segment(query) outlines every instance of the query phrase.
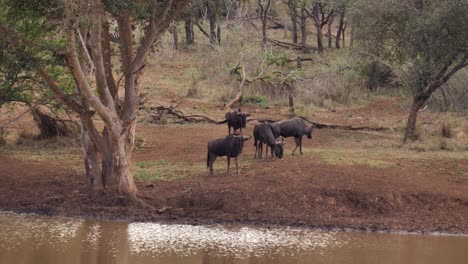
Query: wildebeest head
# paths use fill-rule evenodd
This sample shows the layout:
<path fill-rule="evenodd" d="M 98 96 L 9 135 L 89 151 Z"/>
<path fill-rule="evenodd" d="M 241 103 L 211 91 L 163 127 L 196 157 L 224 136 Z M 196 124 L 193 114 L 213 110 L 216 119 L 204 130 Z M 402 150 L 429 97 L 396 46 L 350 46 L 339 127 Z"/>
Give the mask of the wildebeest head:
<path fill-rule="evenodd" d="M 276 138 L 275 144 L 273 149 L 273 153 L 277 158 L 282 159 L 283 155 L 283 146 L 285 143 L 283 138 L 281 137 L 277 139 Z"/>

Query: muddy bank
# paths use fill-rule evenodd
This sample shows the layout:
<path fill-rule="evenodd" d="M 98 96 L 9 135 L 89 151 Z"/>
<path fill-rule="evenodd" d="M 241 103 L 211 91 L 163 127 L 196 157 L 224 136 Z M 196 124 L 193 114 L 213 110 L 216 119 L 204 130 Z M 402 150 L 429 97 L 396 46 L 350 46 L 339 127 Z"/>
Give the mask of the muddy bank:
<path fill-rule="evenodd" d="M 145 202 L 157 210 L 129 205 L 126 199 L 104 195 L 94 200 L 89 200 L 83 177 L 61 166 L 57 163 L 42 161 L 23 161 L 0 155 L 0 209 L 18 212 L 29 212 L 47 215 L 63 215 L 67 216 L 136 221 L 168 221 L 198 224 L 221 223 L 232 223 L 262 225 L 284 225 L 320 228 L 350 228 L 362 230 L 397 230 L 430 232 L 435 231 L 454 233 L 468 233 L 468 195 L 463 195 L 463 189 L 444 189 L 442 185 L 431 191 L 418 187 L 411 188 L 402 179 L 398 186 L 393 182 L 382 182 L 386 174 L 392 175 L 392 171 L 380 170 L 384 177 L 376 177 L 363 168 L 352 167 L 347 170 L 318 164 L 309 172 L 305 172 L 301 175 L 292 170 L 278 174 L 270 171 L 262 172 L 247 171 L 240 175 L 219 175 L 211 178 L 200 176 L 175 181 L 137 182 L 141 197 Z M 279 162 L 270 164 L 274 171 L 274 166 L 283 166 Z M 349 177 L 353 177 L 353 184 L 349 184 Z"/>

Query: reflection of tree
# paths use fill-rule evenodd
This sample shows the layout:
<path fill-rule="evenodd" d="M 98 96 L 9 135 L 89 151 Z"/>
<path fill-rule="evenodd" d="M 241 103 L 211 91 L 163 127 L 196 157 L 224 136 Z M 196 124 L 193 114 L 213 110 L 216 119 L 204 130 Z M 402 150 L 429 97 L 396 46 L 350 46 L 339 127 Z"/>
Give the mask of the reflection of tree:
<path fill-rule="evenodd" d="M 101 236 L 100 236 L 97 248 L 97 259 L 96 263 L 108 263 L 125 264 L 129 263 L 130 249 L 128 239 L 128 223 L 113 223 L 105 222 L 100 225 L 101 229 Z"/>

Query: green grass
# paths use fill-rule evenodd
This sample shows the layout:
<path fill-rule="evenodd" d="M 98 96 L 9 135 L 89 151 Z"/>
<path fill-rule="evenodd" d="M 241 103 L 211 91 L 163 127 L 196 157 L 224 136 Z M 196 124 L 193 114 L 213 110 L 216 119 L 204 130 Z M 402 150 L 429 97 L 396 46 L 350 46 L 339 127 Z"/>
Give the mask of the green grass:
<path fill-rule="evenodd" d="M 378 168 L 392 167 L 397 165 L 396 161 L 387 160 L 382 158 L 378 156 L 371 156 L 364 150 L 360 149 L 356 150 L 344 149 L 322 149 L 316 148 L 314 149 L 305 149 L 304 153 L 311 153 L 315 156 L 318 156 L 323 161 L 328 164 L 335 165 L 361 165 Z"/>
<path fill-rule="evenodd" d="M 164 180 L 162 181 L 178 180 L 186 178 L 190 176 L 199 174 L 206 171 L 206 164 L 200 163 L 191 163 L 179 162 L 175 163 L 162 160 L 152 160 L 150 161 L 140 161 L 135 164 L 133 169 L 135 178 L 144 180 L 153 181 L 157 181 Z"/>

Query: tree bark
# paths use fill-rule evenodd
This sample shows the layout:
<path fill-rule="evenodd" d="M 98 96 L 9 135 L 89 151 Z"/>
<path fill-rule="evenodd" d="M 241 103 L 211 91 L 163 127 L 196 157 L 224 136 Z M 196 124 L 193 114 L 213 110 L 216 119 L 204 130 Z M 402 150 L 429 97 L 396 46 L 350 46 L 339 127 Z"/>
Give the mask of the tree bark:
<path fill-rule="evenodd" d="M 317 48 L 319 53 L 323 53 L 323 49 L 322 32 L 322 26 L 320 20 L 319 14 L 320 4 L 318 3 L 313 6 L 312 16 L 313 16 L 314 23 L 316 27 L 317 41 Z"/>
<path fill-rule="evenodd" d="M 413 101 L 409 114 L 406 129 L 405 127 L 404 140 L 405 143 L 408 140 L 414 141 L 414 140 L 418 139 L 418 135 L 416 130 L 416 126 L 417 116 L 420 109 L 427 100 L 430 97 L 422 96 L 413 96 Z"/>
<path fill-rule="evenodd" d="M 187 45 L 191 45 L 194 44 L 194 34 L 192 17 L 190 15 L 186 15 L 188 16 L 185 16 L 185 27 L 186 39 L 186 43 Z"/>
<path fill-rule="evenodd" d="M 217 41 L 217 34 L 216 30 L 217 22 L 217 16 L 216 12 L 215 7 L 209 5 L 211 4 L 207 3 L 207 14 L 209 19 L 210 29 L 210 44 L 212 45 L 216 45 Z"/>
<path fill-rule="evenodd" d="M 292 40 L 293 44 L 297 44 L 298 43 L 298 39 L 297 20 L 298 15 L 297 12 L 297 0 L 289 0 L 288 5 L 289 3 L 290 14 L 292 25 Z"/>
<path fill-rule="evenodd" d="M 172 24 L 172 28 L 173 42 L 173 48 L 174 50 L 178 50 L 178 37 L 177 24 L 175 20 L 174 20 Z"/>
<path fill-rule="evenodd" d="M 258 4 L 260 8 L 260 18 L 262 22 L 262 48 L 265 49 L 266 49 L 267 43 L 267 35 L 266 31 L 267 21 L 267 17 L 271 2 L 271 0 L 258 0 Z M 262 2 L 265 1 L 266 1 L 266 5 L 264 6 Z"/>
<path fill-rule="evenodd" d="M 301 44 L 302 50 L 304 53 L 308 53 L 309 51 L 307 47 L 307 31 L 306 24 L 307 16 L 306 11 L 305 0 L 302 0 L 301 13 Z"/>
<path fill-rule="evenodd" d="M 294 99 L 292 93 L 290 92 L 288 96 L 288 103 L 289 109 L 289 113 L 291 117 L 295 116 L 294 101 Z"/>
<path fill-rule="evenodd" d="M 344 38 L 344 22 L 345 14 L 344 12 L 340 12 L 339 17 L 339 24 L 336 39 L 335 46 L 338 50 L 340 47 L 340 43 L 342 33 L 343 35 L 343 40 Z"/>
<path fill-rule="evenodd" d="M 355 27 L 356 26 L 355 23 L 354 24 L 352 20 L 351 22 L 350 25 L 351 23 L 350 39 L 350 43 L 349 43 L 351 48 L 353 48 L 354 45 Z"/>
<path fill-rule="evenodd" d="M 334 19 L 335 16 L 333 14 L 330 18 L 328 25 L 327 35 L 328 41 L 328 48 L 332 48 L 332 26 Z"/>
<path fill-rule="evenodd" d="M 99 158 L 99 154 L 97 150 L 89 136 L 87 129 L 84 126 L 81 122 L 81 138 L 86 176 L 88 181 L 89 195 L 92 199 L 96 193 L 101 192 L 104 190 L 103 180 L 100 165 Z"/>

